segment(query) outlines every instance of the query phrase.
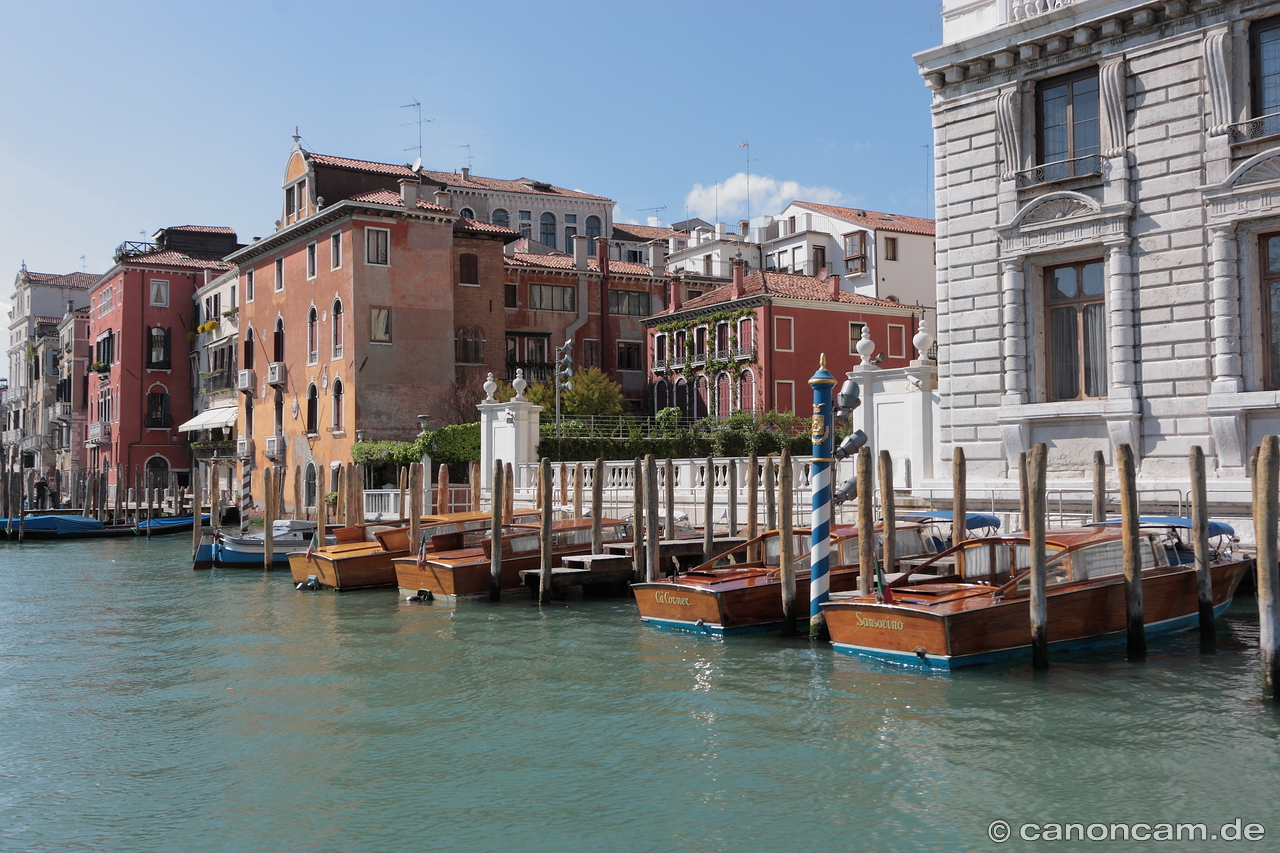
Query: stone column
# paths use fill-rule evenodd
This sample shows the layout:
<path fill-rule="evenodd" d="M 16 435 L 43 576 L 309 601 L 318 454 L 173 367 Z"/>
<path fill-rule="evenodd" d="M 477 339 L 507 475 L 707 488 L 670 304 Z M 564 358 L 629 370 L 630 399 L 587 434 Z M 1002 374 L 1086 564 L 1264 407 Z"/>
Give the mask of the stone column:
<path fill-rule="evenodd" d="M 1106 245 L 1107 300 L 1110 365 L 1110 384 L 1108 395 L 1110 399 L 1136 399 L 1136 379 L 1132 261 L 1127 237 L 1123 241 Z"/>
<path fill-rule="evenodd" d="M 1217 393 L 1232 393 L 1244 390 L 1241 348 L 1240 288 L 1238 274 L 1236 235 L 1236 223 L 1210 225 L 1211 247 L 1211 268 L 1210 301 L 1212 324 L 1211 344 L 1212 362 L 1212 392 Z"/>
<path fill-rule="evenodd" d="M 1001 318 L 1003 328 L 1002 355 L 1004 379 L 1004 405 L 1020 405 L 1028 402 L 1028 382 L 1026 304 L 1025 277 L 1021 258 L 1009 258 L 1000 260 Z"/>

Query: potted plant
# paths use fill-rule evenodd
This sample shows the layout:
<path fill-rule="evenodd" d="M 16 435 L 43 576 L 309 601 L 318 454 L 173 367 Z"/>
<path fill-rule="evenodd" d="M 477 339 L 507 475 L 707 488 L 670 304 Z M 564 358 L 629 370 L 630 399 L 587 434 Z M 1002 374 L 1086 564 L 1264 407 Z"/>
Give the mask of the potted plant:
<path fill-rule="evenodd" d="M 109 372 L 110 366 L 106 361 L 93 362 L 89 367 L 89 371 L 97 373 L 101 375 Z"/>

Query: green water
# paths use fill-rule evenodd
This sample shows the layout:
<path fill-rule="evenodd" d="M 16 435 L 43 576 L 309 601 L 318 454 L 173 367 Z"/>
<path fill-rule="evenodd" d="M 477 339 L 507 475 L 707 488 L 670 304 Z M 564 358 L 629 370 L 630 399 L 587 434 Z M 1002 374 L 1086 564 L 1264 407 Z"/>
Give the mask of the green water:
<path fill-rule="evenodd" d="M 629 600 L 571 602 L 543 609 L 522 602 L 407 605 L 393 592 L 296 592 L 285 573 L 189 571 L 187 539 L 0 546 L 0 851 L 260 851 L 541 850 L 698 851 L 1076 849 L 1280 849 L 1280 713 L 1259 699 L 1253 602 L 1238 602 L 1224 621 L 1216 654 L 1202 654 L 1194 634 L 1155 639 L 1147 662 L 1133 666 L 1115 649 L 1058 658 L 1047 677 L 1034 677 L 1021 662 L 942 675 L 907 672 L 770 636 L 717 639 L 643 627 Z M 1213 830 L 1238 817 L 1267 827 L 1263 842 L 1024 842 L 1016 839 L 1019 823 L 1204 822 Z M 1016 840 L 998 846 L 987 839 L 996 818 L 1012 822 Z"/>

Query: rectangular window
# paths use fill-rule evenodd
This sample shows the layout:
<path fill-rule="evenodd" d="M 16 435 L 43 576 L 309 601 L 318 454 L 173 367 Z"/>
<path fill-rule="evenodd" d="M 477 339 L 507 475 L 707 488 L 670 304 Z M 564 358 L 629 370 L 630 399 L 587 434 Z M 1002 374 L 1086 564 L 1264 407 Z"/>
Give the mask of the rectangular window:
<path fill-rule="evenodd" d="M 577 228 L 569 226 L 564 228 L 564 251 L 571 254 L 574 250 L 574 238 L 577 234 Z"/>
<path fill-rule="evenodd" d="M 564 214 L 564 222 L 570 224 L 577 224 L 577 214 Z"/>
<path fill-rule="evenodd" d="M 371 324 L 370 341 L 380 343 L 392 343 L 392 309 L 389 307 L 371 306 Z"/>
<path fill-rule="evenodd" d="M 229 288 L 229 308 L 233 309 L 238 307 L 237 298 L 237 284 L 232 283 Z"/>
<path fill-rule="evenodd" d="M 254 302 L 254 270 L 252 269 L 246 270 L 245 285 L 244 289 L 246 302 Z"/>
<path fill-rule="evenodd" d="M 1044 170 L 1043 181 L 1059 180 L 1083 174 L 1094 174 L 1100 172 L 1100 163 L 1096 162 L 1100 153 L 1099 97 L 1097 68 L 1040 82 L 1036 86 L 1036 135 L 1039 164 L 1064 164 Z M 1084 163 L 1070 163 L 1080 158 L 1091 158 Z"/>
<path fill-rule="evenodd" d="M 859 322 L 849 322 L 849 355 L 859 355 L 856 347 L 861 338 L 862 332 L 866 324 Z"/>
<path fill-rule="evenodd" d="M 650 294 L 646 292 L 622 290 L 609 290 L 609 314 L 621 315 L 650 316 Z"/>
<path fill-rule="evenodd" d="M 514 283 L 506 283 L 504 286 L 504 303 L 506 308 L 518 308 L 517 293 L 517 285 Z"/>
<path fill-rule="evenodd" d="M 1252 54 L 1253 64 L 1252 73 L 1253 81 L 1253 116 L 1257 118 L 1280 113 L 1280 18 L 1272 18 L 1255 24 L 1252 32 L 1253 46 Z M 1276 131 L 1272 128 L 1265 128 L 1260 135 Z"/>
<path fill-rule="evenodd" d="M 888 324 L 888 345 L 887 347 L 888 357 L 895 358 L 906 358 L 906 327 L 899 324 Z"/>
<path fill-rule="evenodd" d="M 573 287 L 549 285 L 530 285 L 529 307 L 535 310 L 576 311 L 576 292 Z"/>
<path fill-rule="evenodd" d="M 591 367 L 602 368 L 600 340 L 596 339 L 584 339 L 581 365 L 584 367 Z"/>
<path fill-rule="evenodd" d="M 366 264 L 385 266 L 389 265 L 389 230 L 370 227 L 366 229 Z"/>
<path fill-rule="evenodd" d="M 523 238 L 531 238 L 531 211 L 521 210 L 519 213 L 519 230 Z"/>
<path fill-rule="evenodd" d="M 295 201 L 295 187 L 291 185 L 285 189 L 285 198 L 286 216 L 291 216 L 296 212 Z"/>
<path fill-rule="evenodd" d="M 1044 275 L 1046 295 L 1048 397 L 1054 401 L 1061 401 L 1103 397 L 1107 392 L 1107 370 L 1104 266 L 1100 260 L 1046 268 Z"/>
<path fill-rule="evenodd" d="M 1265 341 L 1268 366 L 1266 387 L 1271 390 L 1280 388 L 1280 233 L 1260 235 L 1259 242 L 1261 266 L 1262 304 L 1265 315 Z"/>
<path fill-rule="evenodd" d="M 844 248 L 847 273 L 867 273 L 866 242 L 866 232 L 859 231 L 844 235 Z"/>
<path fill-rule="evenodd" d="M 642 347 L 640 342 L 619 341 L 618 346 L 618 357 L 617 370 L 643 370 L 641 357 Z"/>
<path fill-rule="evenodd" d="M 339 269 L 342 265 L 342 233 L 339 232 L 332 235 L 330 241 L 331 247 L 331 269 Z"/>
<path fill-rule="evenodd" d="M 309 243 L 306 248 L 307 278 L 308 280 L 316 278 L 317 273 L 317 243 Z"/>
<path fill-rule="evenodd" d="M 169 394 L 161 392 L 148 393 L 148 400 L 146 428 L 169 428 Z"/>
<path fill-rule="evenodd" d="M 819 246 L 812 247 L 812 274 L 817 275 L 826 267 L 826 262 L 825 247 Z"/>
<path fill-rule="evenodd" d="M 278 258 L 274 264 L 274 288 L 275 292 L 280 292 L 284 290 L 284 269 L 283 258 Z"/>
<path fill-rule="evenodd" d="M 169 303 L 169 282 L 166 280 L 152 279 L 150 282 L 150 304 L 153 306 L 162 306 L 167 307 Z"/>
<path fill-rule="evenodd" d="M 794 340 L 793 336 L 794 326 L 794 318 L 790 317 L 777 316 L 773 319 L 775 323 L 774 334 L 774 350 L 778 352 L 794 352 Z"/>
<path fill-rule="evenodd" d="M 795 413 L 795 385 L 794 381 L 788 380 L 776 380 L 775 384 L 774 397 L 775 395 L 774 407 L 776 411 L 791 412 Z"/>
<path fill-rule="evenodd" d="M 898 261 L 898 238 L 894 237 L 884 237 L 885 261 Z"/>
<path fill-rule="evenodd" d="M 533 364 L 544 364 L 548 363 L 548 338 L 526 338 L 525 343 L 525 357 L 527 362 Z"/>
<path fill-rule="evenodd" d="M 515 337 L 506 337 L 506 359 L 508 364 L 514 364 L 519 361 L 518 346 L 519 339 Z"/>

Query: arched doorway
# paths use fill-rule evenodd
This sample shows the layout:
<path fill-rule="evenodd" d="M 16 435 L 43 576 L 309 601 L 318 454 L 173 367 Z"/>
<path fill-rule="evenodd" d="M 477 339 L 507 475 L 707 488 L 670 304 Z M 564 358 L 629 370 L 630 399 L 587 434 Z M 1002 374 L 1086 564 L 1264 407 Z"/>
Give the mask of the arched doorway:
<path fill-rule="evenodd" d="M 168 460 L 160 456 L 153 456 L 147 460 L 145 465 L 146 487 L 150 489 L 164 489 L 168 487 L 170 468 Z"/>

